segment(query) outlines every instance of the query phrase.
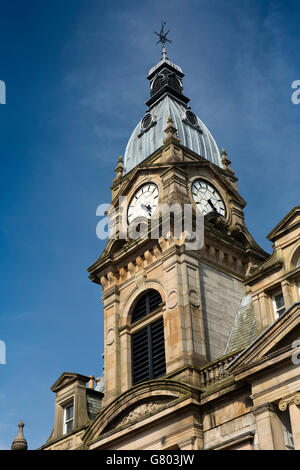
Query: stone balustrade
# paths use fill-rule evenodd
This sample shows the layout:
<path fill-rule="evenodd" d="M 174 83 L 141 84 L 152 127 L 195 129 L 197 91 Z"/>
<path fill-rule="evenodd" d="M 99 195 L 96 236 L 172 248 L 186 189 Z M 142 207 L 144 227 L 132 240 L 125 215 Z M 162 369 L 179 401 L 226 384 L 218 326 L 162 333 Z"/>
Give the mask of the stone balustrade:
<path fill-rule="evenodd" d="M 209 364 L 200 369 L 201 383 L 201 387 L 206 387 L 215 383 L 229 376 L 230 374 L 226 369 L 229 364 L 240 352 L 239 350 L 238 352 L 225 356 Z"/>

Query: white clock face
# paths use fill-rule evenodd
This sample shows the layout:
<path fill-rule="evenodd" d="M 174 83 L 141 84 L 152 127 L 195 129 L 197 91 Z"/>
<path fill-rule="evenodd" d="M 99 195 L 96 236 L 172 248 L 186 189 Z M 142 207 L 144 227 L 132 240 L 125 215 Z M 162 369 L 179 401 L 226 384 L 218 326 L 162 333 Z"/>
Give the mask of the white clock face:
<path fill-rule="evenodd" d="M 151 218 L 157 206 L 158 202 L 158 189 L 156 185 L 152 183 L 147 183 L 138 189 L 138 190 L 132 198 L 130 203 L 128 207 L 128 223 L 129 223 L 136 218 L 139 217 Z"/>
<path fill-rule="evenodd" d="M 198 179 L 193 182 L 191 189 L 194 200 L 202 214 L 205 215 L 211 212 L 216 212 L 225 217 L 226 211 L 224 203 L 219 193 L 215 188 L 205 181 L 200 179 Z"/>

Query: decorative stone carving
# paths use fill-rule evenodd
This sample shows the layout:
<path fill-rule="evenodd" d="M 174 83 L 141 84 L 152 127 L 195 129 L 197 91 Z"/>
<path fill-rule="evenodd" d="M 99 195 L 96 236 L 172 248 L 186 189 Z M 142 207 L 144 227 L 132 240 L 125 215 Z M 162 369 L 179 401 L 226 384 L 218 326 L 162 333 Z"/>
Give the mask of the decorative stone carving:
<path fill-rule="evenodd" d="M 177 142 L 179 143 L 180 141 L 178 137 L 177 136 L 177 130 L 174 125 L 174 123 L 170 115 L 168 118 L 167 125 L 164 131 L 166 135 L 163 142 L 164 144 L 168 144 L 172 142 L 172 141 Z"/>
<path fill-rule="evenodd" d="M 100 281 L 101 284 L 104 290 L 105 290 L 108 284 L 108 281 L 107 276 L 101 276 Z"/>
<path fill-rule="evenodd" d="M 114 342 L 115 338 L 115 332 L 113 328 L 112 328 L 108 330 L 106 334 L 106 342 L 107 346 L 111 346 Z"/>
<path fill-rule="evenodd" d="M 167 300 L 167 305 L 168 309 L 172 309 L 176 307 L 178 303 L 178 294 L 176 288 L 168 293 Z"/>
<path fill-rule="evenodd" d="M 118 163 L 115 169 L 116 176 L 113 180 L 113 184 L 114 183 L 120 179 L 121 179 L 124 173 L 124 166 L 122 156 L 119 156 L 118 161 Z"/>
<path fill-rule="evenodd" d="M 231 169 L 230 164 L 231 166 L 231 162 L 227 156 L 227 153 L 225 149 L 222 149 L 222 165 L 223 169 L 227 171 L 233 175 L 236 173 Z"/>
<path fill-rule="evenodd" d="M 137 286 L 140 290 L 144 290 L 146 287 L 146 282 L 147 276 L 146 272 L 143 272 L 142 274 L 136 277 L 136 282 Z"/>
<path fill-rule="evenodd" d="M 16 451 L 22 451 L 27 450 L 27 442 L 25 438 L 23 433 L 24 423 L 21 421 L 18 425 L 19 430 L 17 436 L 14 440 L 11 447 L 11 450 Z"/>
<path fill-rule="evenodd" d="M 131 276 L 133 276 L 135 272 L 135 270 L 136 268 L 134 263 L 133 262 L 129 262 L 128 265 L 128 270 Z"/>
<path fill-rule="evenodd" d="M 199 307 L 200 303 L 200 298 L 198 293 L 194 290 L 190 290 L 189 293 L 189 298 L 191 305 L 193 305 L 195 307 Z"/>
<path fill-rule="evenodd" d="M 278 405 L 278 406 L 281 411 L 285 411 L 287 408 L 289 404 L 293 403 L 298 406 L 300 406 L 300 392 L 295 393 L 295 394 L 288 397 L 285 397 L 281 399 Z"/>
<path fill-rule="evenodd" d="M 153 257 L 150 251 L 148 250 L 147 250 L 144 255 L 147 265 L 150 265 L 152 262 L 153 261 Z"/>
<path fill-rule="evenodd" d="M 167 398 L 160 400 L 154 401 L 150 401 L 146 403 L 141 404 L 131 411 L 121 419 L 118 423 L 116 427 L 120 427 L 129 424 L 147 416 L 160 410 L 167 404 L 174 400 L 174 396 L 169 398 Z"/>
<path fill-rule="evenodd" d="M 123 267 L 121 267 L 119 271 L 119 274 L 121 282 L 127 279 L 127 270 Z"/>

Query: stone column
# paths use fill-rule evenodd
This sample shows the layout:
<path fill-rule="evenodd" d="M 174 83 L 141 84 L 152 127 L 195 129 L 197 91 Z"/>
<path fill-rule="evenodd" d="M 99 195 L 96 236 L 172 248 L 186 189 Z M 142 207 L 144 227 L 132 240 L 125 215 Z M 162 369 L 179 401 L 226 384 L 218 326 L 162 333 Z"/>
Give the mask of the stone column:
<path fill-rule="evenodd" d="M 300 392 L 297 393 L 288 397 L 283 398 L 279 403 L 279 409 L 284 412 L 288 406 L 289 410 L 290 418 L 293 437 L 295 450 L 300 450 Z"/>
<path fill-rule="evenodd" d="M 258 438 L 259 448 L 261 450 L 285 450 L 285 445 L 283 429 L 280 419 L 277 414 L 275 407 L 271 403 L 267 403 L 259 406 L 253 410 L 253 414 L 255 415 L 256 419 L 256 426 Z"/>

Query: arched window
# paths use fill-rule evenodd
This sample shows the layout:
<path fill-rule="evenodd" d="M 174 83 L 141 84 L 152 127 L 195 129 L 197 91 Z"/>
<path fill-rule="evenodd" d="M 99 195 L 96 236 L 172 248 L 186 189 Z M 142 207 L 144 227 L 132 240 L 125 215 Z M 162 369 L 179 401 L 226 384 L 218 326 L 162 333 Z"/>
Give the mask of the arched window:
<path fill-rule="evenodd" d="M 169 74 L 168 79 L 168 84 L 174 89 L 180 92 L 181 92 L 181 85 L 179 81 L 175 75 L 176 74 Z"/>
<path fill-rule="evenodd" d="M 131 340 L 132 350 L 132 379 L 133 385 L 149 380 L 155 379 L 165 375 L 166 371 L 165 354 L 164 333 L 163 318 L 148 324 L 143 328 L 132 334 Z M 132 313 L 132 323 L 133 323 L 154 311 L 161 305 L 162 300 L 160 295 L 157 291 L 150 289 L 140 298 L 136 304 Z"/>
<path fill-rule="evenodd" d="M 152 96 L 156 93 L 161 89 L 165 82 L 166 81 L 164 76 L 161 73 L 155 80 L 153 83 L 153 85 L 151 91 L 151 96 Z"/>
<path fill-rule="evenodd" d="M 131 324 L 137 321 L 143 317 L 154 311 L 159 307 L 162 302 L 162 299 L 158 291 L 153 289 L 149 289 L 138 301 L 135 306 L 132 313 L 131 320 Z"/>

